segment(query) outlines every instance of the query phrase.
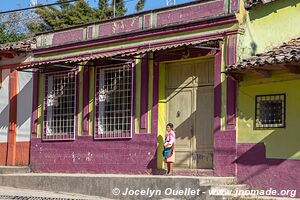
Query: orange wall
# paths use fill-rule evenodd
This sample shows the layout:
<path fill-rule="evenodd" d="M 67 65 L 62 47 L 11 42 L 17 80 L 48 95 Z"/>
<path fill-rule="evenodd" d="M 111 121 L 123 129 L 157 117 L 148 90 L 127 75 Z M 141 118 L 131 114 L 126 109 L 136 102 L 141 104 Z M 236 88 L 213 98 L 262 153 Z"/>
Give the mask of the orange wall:
<path fill-rule="evenodd" d="M 0 159 L 0 165 L 6 165 L 7 153 L 7 143 L 0 143 L 0 156 L 1 154 Z"/>
<path fill-rule="evenodd" d="M 15 165 L 27 165 L 29 164 L 30 142 L 17 142 L 16 145 L 15 163 Z M 7 144 L 9 143 L 0 143 L 0 165 L 7 165 Z"/>

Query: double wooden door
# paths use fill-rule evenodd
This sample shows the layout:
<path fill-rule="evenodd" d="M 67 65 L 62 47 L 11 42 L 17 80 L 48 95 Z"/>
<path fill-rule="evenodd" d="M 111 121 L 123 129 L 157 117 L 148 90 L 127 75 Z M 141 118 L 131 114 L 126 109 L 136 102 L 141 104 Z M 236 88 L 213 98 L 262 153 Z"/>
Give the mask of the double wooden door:
<path fill-rule="evenodd" d="M 213 59 L 188 62 L 183 62 L 166 64 L 166 93 L 167 107 L 166 116 L 167 122 L 170 122 L 174 124 L 176 135 L 176 154 L 175 167 L 180 168 L 188 168 L 197 169 L 195 168 L 207 169 L 212 168 L 213 164 L 213 107 L 214 103 L 213 84 L 213 73 L 214 75 Z"/>

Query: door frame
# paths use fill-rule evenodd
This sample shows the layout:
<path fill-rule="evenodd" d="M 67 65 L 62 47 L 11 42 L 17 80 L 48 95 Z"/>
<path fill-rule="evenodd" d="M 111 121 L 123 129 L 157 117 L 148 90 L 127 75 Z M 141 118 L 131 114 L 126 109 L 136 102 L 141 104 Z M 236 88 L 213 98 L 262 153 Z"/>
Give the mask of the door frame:
<path fill-rule="evenodd" d="M 167 122 L 167 117 L 166 113 L 167 109 L 166 88 L 166 79 L 165 81 L 166 73 L 166 64 L 169 64 L 183 62 L 196 61 L 194 62 L 205 60 L 212 60 L 214 64 L 214 75 L 216 70 L 215 68 L 215 64 L 217 57 L 214 55 L 210 55 L 208 56 L 204 56 L 200 57 L 183 59 L 171 60 L 159 62 L 158 69 L 159 67 L 159 77 L 158 98 L 158 131 L 157 135 L 158 141 L 158 145 L 157 152 L 162 152 L 163 150 L 163 145 L 162 141 L 164 140 L 165 129 Z M 157 168 L 162 169 L 164 166 L 163 158 L 161 153 L 157 153 Z M 215 119 L 213 123 L 215 127 Z M 215 89 L 214 91 L 214 96 L 215 94 Z M 214 78 L 215 79 L 215 75 Z M 215 101 L 214 104 L 215 105 Z"/>

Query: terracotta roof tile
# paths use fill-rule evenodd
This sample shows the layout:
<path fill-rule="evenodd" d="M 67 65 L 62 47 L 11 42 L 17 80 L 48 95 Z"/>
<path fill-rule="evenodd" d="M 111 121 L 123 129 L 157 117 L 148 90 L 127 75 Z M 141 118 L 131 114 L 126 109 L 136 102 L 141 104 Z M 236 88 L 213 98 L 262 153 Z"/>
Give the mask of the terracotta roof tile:
<path fill-rule="evenodd" d="M 34 39 L 28 39 L 30 40 L 25 40 L 21 41 L 8 43 L 2 44 L 0 44 L 0 51 L 29 51 L 31 49 L 31 45 L 36 42 L 35 41 Z"/>
<path fill-rule="evenodd" d="M 87 61 L 95 60 L 103 58 L 108 58 L 116 56 L 124 57 L 138 55 L 151 52 L 167 50 L 176 48 L 181 47 L 185 47 L 192 46 L 198 44 L 202 44 L 206 43 L 210 41 L 217 41 L 221 40 L 221 38 L 217 38 L 215 39 L 211 39 L 209 40 L 207 39 L 191 41 L 179 42 L 172 42 L 171 44 L 156 46 L 154 45 L 150 45 L 146 48 L 142 48 L 138 49 L 134 48 L 130 49 L 112 49 L 91 54 L 83 55 L 70 58 L 62 58 L 53 60 L 37 61 L 30 63 L 27 65 L 25 65 L 18 67 L 18 69 L 33 68 L 41 66 L 46 65 L 61 63 L 69 64 Z"/>
<path fill-rule="evenodd" d="M 236 71 L 244 69 L 250 69 L 267 65 L 277 64 L 290 63 L 300 62 L 300 37 L 292 40 L 286 43 L 285 43 L 279 47 L 277 47 L 270 51 L 264 53 L 258 54 L 247 59 L 245 59 L 233 65 L 227 66 L 226 67 L 226 71 Z"/>
<path fill-rule="evenodd" d="M 245 7 L 247 8 L 251 8 L 258 5 L 269 3 L 273 1 L 276 1 L 274 0 L 245 0 Z"/>

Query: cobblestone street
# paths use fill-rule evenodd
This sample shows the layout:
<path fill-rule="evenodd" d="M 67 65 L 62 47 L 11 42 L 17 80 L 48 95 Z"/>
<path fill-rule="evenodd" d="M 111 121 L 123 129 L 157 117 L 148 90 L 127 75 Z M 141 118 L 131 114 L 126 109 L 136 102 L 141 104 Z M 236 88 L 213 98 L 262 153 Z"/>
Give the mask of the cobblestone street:
<path fill-rule="evenodd" d="M 108 200 L 110 199 L 92 196 L 88 196 L 84 195 L 67 193 L 57 192 L 44 191 L 36 190 L 21 189 L 9 187 L 0 187 L 0 200 L 80 200 L 101 200 Z"/>

